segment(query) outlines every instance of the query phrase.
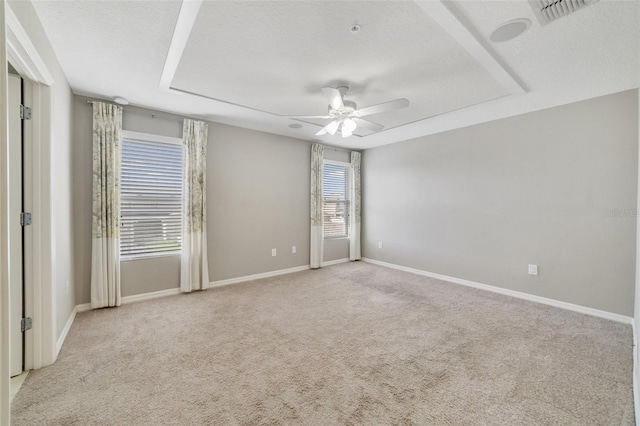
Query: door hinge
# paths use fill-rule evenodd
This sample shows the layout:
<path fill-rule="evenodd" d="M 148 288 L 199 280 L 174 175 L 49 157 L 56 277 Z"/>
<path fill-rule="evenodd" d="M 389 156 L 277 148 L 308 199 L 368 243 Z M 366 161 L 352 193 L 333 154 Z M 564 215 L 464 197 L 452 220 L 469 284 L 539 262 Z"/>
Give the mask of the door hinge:
<path fill-rule="evenodd" d="M 31 107 L 28 107 L 21 104 L 20 107 L 20 118 L 25 120 L 29 120 L 31 119 L 32 111 Z"/>
<path fill-rule="evenodd" d="M 32 217 L 31 213 L 26 212 L 22 212 L 20 215 L 20 222 L 21 226 L 24 226 L 31 225 L 32 221 Z"/>
<path fill-rule="evenodd" d="M 24 331 L 32 329 L 32 318 L 28 317 L 26 318 L 22 318 L 21 323 L 21 331 L 24 332 Z"/>

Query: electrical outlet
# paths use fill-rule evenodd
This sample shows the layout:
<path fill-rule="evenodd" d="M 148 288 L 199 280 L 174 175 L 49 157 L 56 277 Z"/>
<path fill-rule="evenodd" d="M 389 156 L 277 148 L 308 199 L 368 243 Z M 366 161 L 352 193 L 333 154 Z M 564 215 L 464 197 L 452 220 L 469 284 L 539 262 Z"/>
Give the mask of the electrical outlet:
<path fill-rule="evenodd" d="M 537 276 L 538 274 L 538 265 L 529 264 L 528 267 L 528 271 L 529 275 Z"/>
<path fill-rule="evenodd" d="M 65 283 L 66 293 L 69 294 L 70 288 L 69 281 L 66 281 Z"/>
<path fill-rule="evenodd" d="M 383 248 L 383 242 L 378 242 L 378 248 L 381 249 Z"/>
<path fill-rule="evenodd" d="M 276 248 L 272 248 L 271 254 L 273 258 L 274 257 L 278 254 L 277 253 Z"/>
<path fill-rule="evenodd" d="M 293 246 L 292 246 L 291 250 L 292 254 L 295 254 L 297 249 L 295 245 Z"/>

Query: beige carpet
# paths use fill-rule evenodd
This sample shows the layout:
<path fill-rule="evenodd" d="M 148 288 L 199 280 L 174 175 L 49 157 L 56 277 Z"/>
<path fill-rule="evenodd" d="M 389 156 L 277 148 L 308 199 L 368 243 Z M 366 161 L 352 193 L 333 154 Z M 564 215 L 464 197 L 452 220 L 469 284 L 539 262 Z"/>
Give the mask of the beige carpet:
<path fill-rule="evenodd" d="M 632 332 L 630 326 L 358 262 L 183 295 L 79 314 L 55 365 L 31 373 L 11 405 L 14 425 L 298 425 L 614 425 L 633 424 L 632 371 Z"/>

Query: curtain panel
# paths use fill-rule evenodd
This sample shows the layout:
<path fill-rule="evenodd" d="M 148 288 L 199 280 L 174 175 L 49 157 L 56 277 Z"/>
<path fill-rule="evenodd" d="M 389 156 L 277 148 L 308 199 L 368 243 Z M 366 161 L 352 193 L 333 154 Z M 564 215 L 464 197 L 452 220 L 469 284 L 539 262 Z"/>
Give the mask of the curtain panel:
<path fill-rule="evenodd" d="M 311 218 L 310 241 L 310 268 L 315 269 L 320 268 L 323 260 L 323 248 L 324 244 L 323 227 L 323 159 L 324 146 L 320 144 L 314 143 L 311 150 L 311 174 L 310 197 L 310 214 Z"/>
<path fill-rule="evenodd" d="M 180 288 L 182 292 L 188 292 L 207 289 L 209 283 L 207 253 L 206 195 L 206 160 L 208 125 L 201 121 L 185 119 L 183 129 L 183 161 L 182 238 Z"/>
<path fill-rule="evenodd" d="M 93 188 L 92 247 L 91 286 L 91 308 L 118 307 L 121 303 L 119 222 L 120 218 L 120 186 L 119 188 L 122 135 L 122 108 L 116 105 L 99 102 L 93 102 Z"/>
<path fill-rule="evenodd" d="M 351 231 L 350 234 L 350 245 L 349 256 L 351 261 L 360 260 L 361 258 L 361 241 L 360 237 L 361 229 L 361 159 L 361 152 L 351 151 L 351 194 L 350 213 L 349 218 L 350 222 L 349 226 Z"/>

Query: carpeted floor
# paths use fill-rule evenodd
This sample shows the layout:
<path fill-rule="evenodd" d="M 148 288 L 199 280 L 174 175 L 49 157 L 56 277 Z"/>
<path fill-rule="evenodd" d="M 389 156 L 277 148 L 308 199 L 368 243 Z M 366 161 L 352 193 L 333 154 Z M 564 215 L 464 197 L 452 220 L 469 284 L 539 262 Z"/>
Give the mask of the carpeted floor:
<path fill-rule="evenodd" d="M 632 332 L 630 326 L 359 262 L 128 305 L 78 314 L 56 364 L 31 373 L 11 405 L 13 425 L 385 425 L 611 425 L 634 424 L 632 388 Z"/>

